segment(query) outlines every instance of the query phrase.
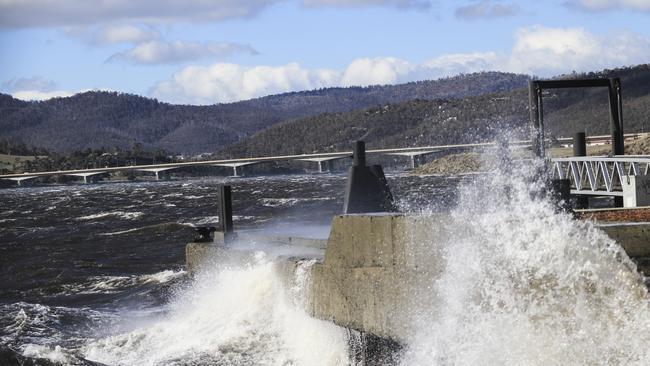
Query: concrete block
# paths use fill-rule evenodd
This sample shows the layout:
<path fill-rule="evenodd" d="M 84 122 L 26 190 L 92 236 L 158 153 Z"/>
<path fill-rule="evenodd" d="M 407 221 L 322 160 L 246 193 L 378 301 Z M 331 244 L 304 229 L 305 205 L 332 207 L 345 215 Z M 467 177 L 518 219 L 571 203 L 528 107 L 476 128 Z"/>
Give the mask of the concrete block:
<path fill-rule="evenodd" d="M 640 223 L 636 224 L 627 224 L 605 225 L 599 227 L 607 233 L 609 237 L 613 239 L 622 246 L 625 251 L 631 258 L 642 257 L 650 257 L 650 224 L 646 223 Z"/>
<path fill-rule="evenodd" d="M 398 341 L 406 339 L 411 325 L 406 315 L 415 311 L 416 306 L 432 314 L 431 306 L 439 303 L 434 290 L 420 296 L 412 296 L 423 288 L 431 288 L 441 269 L 441 261 L 431 260 L 437 256 L 441 257 L 442 249 L 433 243 L 443 243 L 452 233 L 448 227 L 449 221 L 442 216 L 419 217 L 400 214 L 340 215 L 334 218 L 324 263 L 313 265 L 312 272 L 313 293 L 311 306 L 312 316 L 332 321 L 338 325 Z"/>
<path fill-rule="evenodd" d="M 650 176 L 646 175 L 641 175 L 639 176 L 628 176 L 621 181 L 623 192 L 623 201 L 624 207 L 633 207 L 650 206 Z"/>
<path fill-rule="evenodd" d="M 359 224 L 362 220 L 355 220 L 355 216 L 335 216 L 332 221 L 331 229 L 328 243 L 325 255 L 325 262 L 327 262 L 330 267 L 350 267 L 354 257 L 354 250 L 352 238 L 352 233 L 354 229 L 354 226 Z M 347 217 L 344 221 L 343 217 Z"/>

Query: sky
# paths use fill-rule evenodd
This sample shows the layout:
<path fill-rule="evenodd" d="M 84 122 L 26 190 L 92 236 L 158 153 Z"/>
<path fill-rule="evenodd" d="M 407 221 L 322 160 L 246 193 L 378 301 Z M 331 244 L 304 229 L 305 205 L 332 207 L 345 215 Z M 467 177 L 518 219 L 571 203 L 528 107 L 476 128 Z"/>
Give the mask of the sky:
<path fill-rule="evenodd" d="M 650 63 L 650 0 L 548 0 L 526 1 L 489 0 L 446 1 L 440 0 L 0 0 L 0 91 L 25 100 L 41 100 L 91 90 L 108 90 L 141 95 L 172 103 L 201 105 L 231 102 L 286 92 L 336 87 L 394 84 L 481 71 L 499 71 L 521 73 L 543 78 L 565 73 L 587 71 Z"/>

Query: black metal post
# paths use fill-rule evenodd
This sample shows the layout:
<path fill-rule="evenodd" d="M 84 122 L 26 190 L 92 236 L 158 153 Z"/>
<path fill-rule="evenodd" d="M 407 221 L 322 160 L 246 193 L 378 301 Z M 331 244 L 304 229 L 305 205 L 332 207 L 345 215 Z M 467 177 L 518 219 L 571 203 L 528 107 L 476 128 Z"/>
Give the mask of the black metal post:
<path fill-rule="evenodd" d="M 537 157 L 543 157 L 542 151 L 540 148 L 540 135 L 542 128 L 540 125 L 539 114 L 539 100 L 537 90 L 538 92 L 538 85 L 536 81 L 531 80 L 529 83 L 529 110 L 531 126 L 531 137 L 532 147 L 533 151 Z"/>
<path fill-rule="evenodd" d="M 586 145 L 586 133 L 584 132 L 578 132 L 574 134 L 573 147 L 573 152 L 574 156 L 587 156 Z"/>
<path fill-rule="evenodd" d="M 578 132 L 574 134 L 573 145 L 573 152 L 574 156 L 587 156 L 586 139 L 586 132 Z M 580 209 L 584 209 L 589 207 L 589 201 L 587 196 L 583 195 L 576 195 L 576 208 Z"/>
<path fill-rule="evenodd" d="M 620 78 L 612 78 L 608 87 L 609 91 L 610 117 L 610 121 L 612 140 L 612 151 L 614 155 L 624 155 L 624 142 L 623 127 L 622 110 L 621 87 Z"/>
<path fill-rule="evenodd" d="M 219 185 L 219 223 L 222 231 L 226 236 L 234 231 L 233 230 L 232 203 L 231 186 L 227 185 Z"/>
<path fill-rule="evenodd" d="M 622 114 L 621 85 L 619 78 L 611 78 L 609 81 L 609 88 L 610 120 L 612 140 L 612 151 L 614 155 L 624 155 L 624 138 Z M 614 207 L 623 207 L 623 197 L 614 197 Z"/>
<path fill-rule="evenodd" d="M 354 166 L 358 166 L 365 167 L 366 165 L 366 161 L 365 142 L 363 141 L 356 141 L 353 146 L 353 156 Z"/>

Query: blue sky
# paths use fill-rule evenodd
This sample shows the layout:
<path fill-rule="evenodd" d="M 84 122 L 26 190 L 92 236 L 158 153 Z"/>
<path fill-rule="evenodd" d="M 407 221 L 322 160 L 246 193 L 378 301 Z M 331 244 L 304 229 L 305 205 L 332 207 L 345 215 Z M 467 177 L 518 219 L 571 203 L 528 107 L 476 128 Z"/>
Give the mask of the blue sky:
<path fill-rule="evenodd" d="M 590 71 L 650 62 L 650 0 L 598 0 L 524 1 L 488 0 L 447 1 L 429 0 L 155 0 L 2 0 L 0 7 L 0 91 L 22 99 L 44 99 L 94 89 L 134 93 L 174 103 L 203 104 L 229 102 L 283 92 L 334 86 L 390 84 L 489 70 L 523 73 L 545 77 L 573 71 Z"/>

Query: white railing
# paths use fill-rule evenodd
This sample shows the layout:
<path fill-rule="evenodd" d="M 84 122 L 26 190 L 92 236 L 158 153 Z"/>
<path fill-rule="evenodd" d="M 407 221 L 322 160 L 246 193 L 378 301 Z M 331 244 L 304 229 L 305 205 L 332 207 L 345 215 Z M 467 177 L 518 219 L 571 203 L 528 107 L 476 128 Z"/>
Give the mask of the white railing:
<path fill-rule="evenodd" d="M 622 155 L 609 157 L 603 156 L 570 157 L 566 158 L 555 158 L 551 159 L 553 167 L 552 174 L 552 178 L 565 179 L 569 179 L 572 187 L 571 194 L 579 194 L 623 196 L 622 188 L 623 182 L 629 182 L 629 176 L 649 175 L 650 169 L 650 156 Z"/>

